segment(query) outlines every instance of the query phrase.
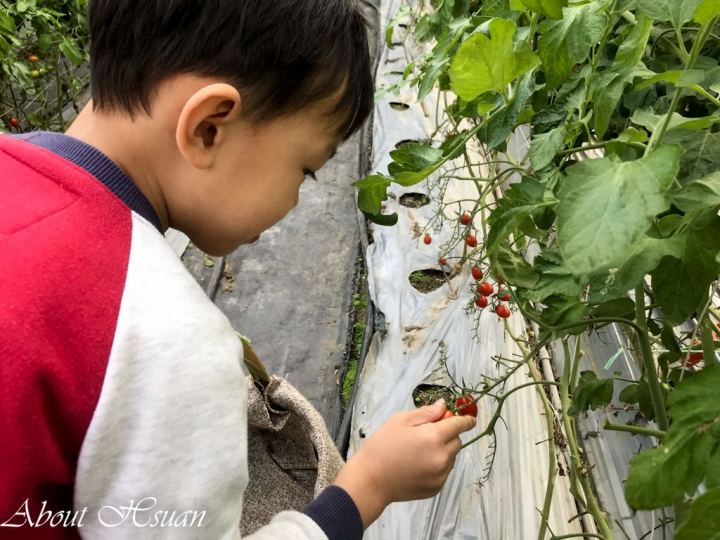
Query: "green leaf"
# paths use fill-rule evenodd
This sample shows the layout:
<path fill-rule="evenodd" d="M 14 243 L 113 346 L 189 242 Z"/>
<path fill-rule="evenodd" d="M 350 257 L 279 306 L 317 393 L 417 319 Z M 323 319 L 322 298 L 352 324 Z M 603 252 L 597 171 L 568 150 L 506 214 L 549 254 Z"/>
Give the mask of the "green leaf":
<path fill-rule="evenodd" d="M 408 15 L 412 12 L 410 6 L 402 6 L 398 11 L 394 17 L 389 21 L 388 27 L 386 31 L 386 44 L 389 49 L 393 49 L 392 37 L 395 28 L 404 17 Z"/>
<path fill-rule="evenodd" d="M 373 175 L 352 184 L 355 187 L 359 188 L 358 199 L 358 208 L 365 213 L 371 215 L 380 214 L 382 209 L 382 202 L 387 201 L 387 189 L 391 184 L 391 179 L 383 175 Z"/>
<path fill-rule="evenodd" d="M 41 34 L 38 38 L 38 46 L 40 54 L 45 54 L 49 49 L 52 43 L 52 36 L 48 34 Z"/>
<path fill-rule="evenodd" d="M 535 302 L 542 302 L 549 297 L 557 294 L 570 297 L 576 297 L 582 294 L 585 286 L 577 281 L 570 271 L 564 264 L 560 252 L 556 249 L 552 249 L 544 252 L 536 257 L 534 261 L 534 265 L 537 271 L 541 272 L 541 276 L 535 287 L 531 290 L 525 292 L 525 297 L 529 300 Z"/>
<path fill-rule="evenodd" d="M 619 267 L 601 270 L 592 274 L 590 278 L 590 291 L 589 302 L 598 303 L 623 296 L 641 282 L 645 275 L 653 271 L 658 265 L 663 257 L 674 257 L 679 259 L 682 255 L 684 247 L 684 238 L 679 236 L 666 239 L 657 239 L 646 235 L 623 256 Z"/>
<path fill-rule="evenodd" d="M 567 175 L 559 190 L 559 203 L 557 207 L 557 231 L 560 248 L 565 262 L 575 275 L 584 275 L 605 267 L 616 265 L 620 257 L 640 240 L 650 225 L 654 216 L 668 208 L 669 200 L 666 193 L 677 172 L 682 149 L 677 146 L 663 146 L 648 156 L 636 161 L 622 163 L 609 158 L 586 160 L 568 168 Z"/>
<path fill-rule="evenodd" d="M 443 151 L 427 144 L 415 143 L 409 143 L 402 148 L 390 152 L 390 157 L 395 161 L 388 167 L 388 171 L 392 174 L 396 174 L 402 172 L 420 172 L 439 161 L 443 155 Z"/>
<path fill-rule="evenodd" d="M 675 112 L 673 112 L 666 131 L 670 131 L 678 129 L 689 130 L 702 130 L 706 129 L 712 125 L 720 122 L 720 117 L 709 116 L 700 118 L 686 118 Z M 633 114 L 631 121 L 636 124 L 645 127 L 651 131 L 656 131 L 665 120 L 665 115 L 657 115 L 653 113 L 651 109 L 644 110 L 638 109 Z"/>
<path fill-rule="evenodd" d="M 377 214 L 370 214 L 364 213 L 365 217 L 374 223 L 383 226 L 393 226 L 397 224 L 398 218 L 398 214 L 394 213 L 389 215 Z"/>
<path fill-rule="evenodd" d="M 681 182 L 704 177 L 720 169 L 720 133 L 712 133 L 708 130 L 704 131 L 693 131 L 679 130 L 667 133 L 664 138 L 665 144 L 679 144 L 685 151 L 680 163 L 678 178 Z"/>
<path fill-rule="evenodd" d="M 215 266 L 215 262 L 207 255 L 205 255 L 204 258 L 204 265 L 207 267 L 213 267 Z"/>
<path fill-rule="evenodd" d="M 82 65 L 85 60 L 83 54 L 79 50 L 74 44 L 70 38 L 66 37 L 63 41 L 59 46 L 60 51 L 69 59 L 73 62 L 78 65 Z"/>
<path fill-rule="evenodd" d="M 710 21 L 714 17 L 720 13 L 720 0 L 704 0 L 698 7 L 694 16 L 694 21 L 701 24 L 704 24 Z"/>
<path fill-rule="evenodd" d="M 716 216 L 710 225 L 702 229 L 691 228 L 683 235 L 684 245 L 683 253 L 681 259 L 669 258 L 663 259 L 657 269 L 652 272 L 652 286 L 656 301 L 661 307 L 665 320 L 674 325 L 681 325 L 696 311 L 707 296 L 710 284 L 720 275 L 720 266 L 716 258 L 720 250 L 720 219 Z"/>
<path fill-rule="evenodd" d="M 720 540 L 720 488 L 715 488 L 705 493 L 693 501 L 690 507 L 690 514 L 688 519 L 680 525 L 675 534 L 675 540 Z M 720 452 L 715 454 L 720 457 Z"/>
<path fill-rule="evenodd" d="M 593 371 L 583 371 L 580 375 L 580 379 L 573 393 L 573 402 L 571 406 L 568 410 L 569 415 L 575 417 L 585 411 L 607 406 L 611 403 L 613 395 L 613 379 L 598 379 L 596 375 Z"/>
<path fill-rule="evenodd" d="M 565 130 L 562 126 L 552 130 L 547 133 L 536 135 L 532 138 L 529 156 L 532 167 L 536 170 L 540 170 L 552 162 L 558 152 L 564 144 L 564 134 Z"/>
<path fill-rule="evenodd" d="M 539 276 L 533 267 L 521 256 L 510 248 L 506 240 L 497 244 L 489 253 L 489 257 L 492 268 L 495 273 L 500 273 L 509 284 L 519 287 L 526 288 L 531 288 L 537 283 Z"/>
<path fill-rule="evenodd" d="M 543 311 L 540 319 L 549 326 L 559 326 L 567 324 L 578 323 L 587 319 L 589 312 L 588 305 L 578 297 L 570 297 L 559 295 L 554 295 L 542 301 L 546 306 Z M 562 333 L 565 334 L 580 335 L 586 330 L 587 325 L 579 325 Z"/>
<path fill-rule="evenodd" d="M 650 86 L 660 81 L 664 81 L 669 82 L 678 87 L 688 87 L 701 83 L 705 78 L 705 72 L 701 70 L 689 70 L 685 71 L 681 70 L 670 70 L 653 76 L 639 84 L 635 86 L 635 90 L 641 90 Z"/>
<path fill-rule="evenodd" d="M 622 96 L 624 88 L 627 82 L 627 77 L 609 70 L 600 73 L 593 83 L 593 106 L 595 129 L 597 136 L 602 139 L 604 136 L 609 126 L 610 120 Z"/>
<path fill-rule="evenodd" d="M 594 318 L 606 317 L 621 318 L 633 321 L 635 318 L 635 305 L 634 301 L 626 297 L 622 297 L 601 303 L 592 309 L 591 313 Z"/>
<path fill-rule="evenodd" d="M 679 26 L 691 20 L 698 6 L 703 0 L 636 0 L 637 5 L 647 16 L 660 22 L 672 21 L 674 25 Z"/>
<path fill-rule="evenodd" d="M 671 194 L 671 198 L 674 204 L 684 212 L 688 212 L 707 209 L 720 205 L 720 172 L 716 172 L 704 178 L 692 181 L 688 183 L 677 193 Z"/>
<path fill-rule="evenodd" d="M 446 71 L 449 65 L 448 51 L 454 46 L 461 37 L 466 29 L 471 26 L 469 19 L 463 18 L 458 18 L 450 23 L 447 29 L 442 35 L 438 43 L 434 49 L 432 57 L 429 62 L 428 67 L 423 76 L 419 87 L 417 100 L 422 101 L 432 90 L 439 76 Z"/>
<path fill-rule="evenodd" d="M 569 78 L 575 65 L 583 63 L 587 58 L 592 47 L 601 39 L 605 24 L 606 17 L 598 12 L 600 8 L 599 1 L 581 6 L 570 6 L 562 9 L 563 17 L 559 20 L 547 19 L 539 25 L 538 33 L 542 36 L 538 44 L 538 53 L 542 61 L 542 68 L 545 74 L 547 88 L 555 88 Z"/>
<path fill-rule="evenodd" d="M 625 487 L 626 500 L 634 508 L 648 510 L 670 505 L 680 497 L 693 494 L 705 476 L 709 474 L 713 459 L 720 450 L 720 400 L 717 395 L 720 384 L 720 365 L 712 364 L 699 371 L 691 378 L 680 383 L 667 399 L 668 416 L 673 420 L 660 447 L 637 454 L 632 460 Z"/>
<path fill-rule="evenodd" d="M 14 19 L 4 10 L 0 8 L 0 31 L 3 31 L 11 35 L 15 35 L 16 31 L 16 27 Z"/>
<path fill-rule="evenodd" d="M 546 16 L 555 19 L 563 19 L 563 7 L 567 6 L 567 0 L 519 0 L 529 10 Z"/>
<path fill-rule="evenodd" d="M 492 150 L 505 143 L 518 124 L 520 115 L 528 100 L 532 95 L 535 89 L 535 82 L 532 74 L 528 74 L 517 83 L 517 89 L 515 98 L 511 105 L 505 110 L 500 113 L 489 122 L 489 125 L 478 134 L 478 138 L 486 144 L 488 150 Z"/>
<path fill-rule="evenodd" d="M 637 18 L 637 23 L 619 48 L 615 57 L 615 61 L 611 69 L 619 73 L 633 69 L 641 60 L 644 54 L 650 33 L 653 26 L 653 20 L 641 15 Z"/>
<path fill-rule="evenodd" d="M 481 33 L 475 33 L 462 43 L 452 60 L 450 70 L 451 88 L 458 96 L 466 101 L 472 101 L 484 92 L 493 91 L 504 93 L 510 83 L 522 75 L 532 70 L 539 64 L 540 60 L 530 49 L 529 45 L 524 41 L 512 43 L 516 28 L 514 23 L 498 18 L 490 20 L 489 26 L 490 38 Z"/>
<path fill-rule="evenodd" d="M 644 379 L 636 383 L 630 383 L 619 395 L 619 399 L 624 403 L 633 405 L 637 404 L 642 414 L 649 420 L 654 420 L 656 416 L 648 384 Z M 667 392 L 663 391 L 663 396 L 667 397 Z"/>

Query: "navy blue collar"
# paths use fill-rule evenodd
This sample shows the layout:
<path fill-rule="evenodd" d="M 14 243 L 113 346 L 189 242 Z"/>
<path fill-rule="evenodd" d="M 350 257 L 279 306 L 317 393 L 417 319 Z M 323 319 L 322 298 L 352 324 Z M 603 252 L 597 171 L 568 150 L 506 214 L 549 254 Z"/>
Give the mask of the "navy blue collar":
<path fill-rule="evenodd" d="M 118 198 L 132 210 L 149 221 L 162 233 L 162 225 L 158 215 L 146 197 L 125 173 L 105 155 L 95 148 L 83 142 L 63 134 L 47 132 L 36 132 L 15 137 L 47 150 L 79 166 L 97 179 L 113 192 Z"/>

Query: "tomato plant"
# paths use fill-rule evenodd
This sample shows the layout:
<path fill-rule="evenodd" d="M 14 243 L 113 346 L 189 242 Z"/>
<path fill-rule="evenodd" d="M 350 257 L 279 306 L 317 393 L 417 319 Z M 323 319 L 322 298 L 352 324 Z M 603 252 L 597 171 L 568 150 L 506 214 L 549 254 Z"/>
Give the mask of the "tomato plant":
<path fill-rule="evenodd" d="M 58 131 L 64 131 L 67 126 L 62 114 L 63 109 L 70 104 L 79 110 L 78 97 L 90 80 L 86 69 L 80 69 L 88 60 L 88 33 L 86 25 L 87 0 L 0 0 L 0 131 L 40 129 Z"/>
<path fill-rule="evenodd" d="M 714 0 L 596 0 L 571 3 L 566 0 L 433 0 L 432 9 L 405 6 L 388 30 L 388 42 L 399 22 L 433 50 L 407 66 L 393 92 L 405 85 L 416 87 L 419 101 L 439 89 L 437 129 L 428 143 L 410 143 L 392 153 L 387 173 L 378 172 L 359 182 L 358 206 L 369 219 L 383 226 L 397 223 L 397 215 L 380 213 L 392 183 L 407 187 L 427 180 L 441 194 L 453 180 L 472 180 L 477 188 L 476 201 L 449 203 L 439 199 L 433 229 L 451 228 L 451 241 L 442 248 L 443 255 L 456 248 L 463 252 L 452 277 L 468 268 L 489 267 L 520 314 L 540 330 L 529 342 L 508 333 L 525 353 L 523 362 L 506 362 L 509 375 L 526 366 L 535 380 L 509 390 L 503 388 L 507 378 L 457 386 L 458 395 L 472 394 L 497 401 L 497 412 L 478 438 L 492 436 L 505 400 L 520 388 L 535 384 L 548 412 L 549 404 L 542 387 L 557 386 L 562 408 L 562 433 L 571 459 L 569 475 L 577 502 L 594 519 L 600 539 L 614 539 L 613 527 L 587 477 L 577 439 L 577 415 L 611 404 L 615 383 L 625 385 L 619 397 L 625 404 L 638 406 L 649 427 L 620 425 L 607 421 L 604 429 L 654 436 L 656 449 L 644 448 L 631 460 L 625 488 L 626 500 L 633 509 L 674 511 L 676 539 L 694 539 L 701 526 L 712 527 L 703 539 L 720 534 L 720 524 L 704 517 L 709 508 L 720 508 L 720 373 L 713 336 L 720 314 L 712 302 L 720 273 L 720 2 Z M 612 323 L 627 330 L 643 377 L 630 383 L 578 370 L 581 354 L 576 336 Z M 540 349 L 554 341 L 565 351 L 561 382 L 545 380 L 533 365 Z M 507 147 L 518 128 L 530 132 L 529 152 L 517 157 Z M 551 498 L 546 498 L 538 538 L 546 538 Z M 504 320 L 512 315 L 508 306 L 497 304 L 494 312 Z M 470 159 L 469 147 L 482 146 L 481 158 Z M 550 444 L 553 449 L 553 414 L 547 414 Z M 468 312 L 483 307 L 473 293 Z M 555 473 L 551 462 L 548 493 L 552 494 Z M 698 488 L 703 482 L 707 492 L 699 498 Z"/>

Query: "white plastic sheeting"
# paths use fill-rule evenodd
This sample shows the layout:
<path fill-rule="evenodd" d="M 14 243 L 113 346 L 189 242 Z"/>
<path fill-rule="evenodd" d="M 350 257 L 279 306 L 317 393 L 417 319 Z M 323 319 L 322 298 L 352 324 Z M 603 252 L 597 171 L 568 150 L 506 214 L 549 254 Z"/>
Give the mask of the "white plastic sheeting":
<path fill-rule="evenodd" d="M 413 271 L 437 267 L 438 247 L 451 238 L 449 227 L 434 236 L 430 247 L 417 240 L 418 230 L 427 224 L 436 210 L 435 203 L 414 210 L 398 204 L 401 194 L 428 190 L 426 182 L 408 189 L 392 184 L 385 213 L 398 212 L 400 221 L 393 227 L 374 227 L 372 244 L 367 253 L 369 291 L 373 302 L 385 316 L 386 328 L 375 335 L 360 377 L 354 411 L 349 456 L 360 448 L 364 440 L 393 414 L 413 409 L 413 390 L 421 383 L 449 385 L 438 361 L 441 341 L 448 352 L 448 367 L 455 381 L 480 382 L 484 373 L 492 376 L 501 373 L 492 357 L 520 358 L 520 350 L 505 333 L 501 320 L 487 309 L 482 315 L 478 331 L 479 343 L 473 340 L 474 320 L 466 315 L 465 310 L 473 281 L 468 267 L 452 281 L 453 288 L 459 291 L 455 300 L 447 284 L 426 295 L 414 289 L 407 278 Z M 497 450 L 493 469 L 486 484 L 478 486 L 491 455 L 490 440 L 486 438 L 462 451 L 444 489 L 433 499 L 392 504 L 366 532 L 366 539 L 477 539 L 508 540 L 537 538 L 547 479 L 548 461 L 547 430 L 543 407 L 535 387 L 528 387 L 511 396 L 504 406 L 503 421 L 497 424 Z M 373 140 L 375 170 L 385 171 L 396 144 L 404 140 L 428 140 L 434 130 L 436 94 L 430 96 L 421 104 L 416 103 L 416 89 L 405 88 L 398 98 L 389 95 L 376 106 Z M 568 489 L 567 476 L 557 476 L 550 525 L 556 535 L 580 532 L 580 519 L 569 522 L 578 512 Z M 408 60 L 402 47 L 383 50 L 377 80 L 388 85 L 398 79 L 388 72 L 403 72 Z M 452 181 L 445 194 L 445 202 L 478 197 L 473 182 Z M 478 404 L 478 432 L 484 428 L 496 407 L 485 399 Z M 381 24 L 386 25 L 402 5 L 400 0 L 385 0 L 381 7 Z M 509 380 L 508 389 L 529 381 L 528 368 L 522 368 Z M 427 51 L 409 38 L 406 43 L 414 58 Z M 517 335 L 526 331 L 520 315 L 513 315 L 511 323 Z M 389 105 L 393 100 L 410 105 L 408 110 L 399 110 Z M 475 436 L 471 433 L 463 435 L 465 441 Z"/>

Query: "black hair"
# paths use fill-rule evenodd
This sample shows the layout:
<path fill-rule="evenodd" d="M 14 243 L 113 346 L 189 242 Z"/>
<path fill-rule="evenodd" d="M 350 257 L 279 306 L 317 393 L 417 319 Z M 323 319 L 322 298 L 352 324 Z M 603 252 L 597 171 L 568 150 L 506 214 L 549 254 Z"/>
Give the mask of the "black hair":
<path fill-rule="evenodd" d="M 131 116 L 144 112 L 149 115 L 160 84 L 175 75 L 186 73 L 222 79 L 236 87 L 243 97 L 243 108 L 254 123 L 259 123 L 297 112 L 308 105 L 338 94 L 340 98 L 327 115 L 338 118 L 343 139 L 347 139 L 359 129 L 370 114 L 373 106 L 373 84 L 367 33 L 368 24 L 356 0 L 89 0 L 88 16 L 91 38 L 91 60 L 92 94 L 95 110 L 125 113 Z"/>

